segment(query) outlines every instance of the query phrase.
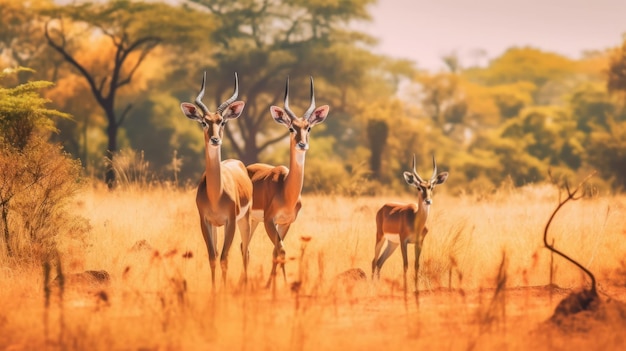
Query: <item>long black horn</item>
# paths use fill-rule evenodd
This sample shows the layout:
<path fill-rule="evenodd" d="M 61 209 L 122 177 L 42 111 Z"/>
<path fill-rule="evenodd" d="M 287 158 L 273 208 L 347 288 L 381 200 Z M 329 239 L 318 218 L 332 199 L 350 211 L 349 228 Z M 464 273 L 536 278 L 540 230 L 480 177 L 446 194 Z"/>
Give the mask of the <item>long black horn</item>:
<path fill-rule="evenodd" d="M 310 80 L 311 100 L 310 106 L 305 113 L 303 117 L 303 119 L 308 119 L 315 109 L 315 102 L 314 87 L 314 83 L 313 78 L 314 77 L 310 76 Z"/>
<path fill-rule="evenodd" d="M 201 101 L 203 97 L 205 92 L 206 76 L 206 70 L 203 75 L 203 77 L 201 89 L 195 100 L 196 105 L 202 109 L 202 110 L 205 114 L 209 113 L 209 109 L 204 105 L 202 101 Z"/>
<path fill-rule="evenodd" d="M 437 175 L 437 167 L 434 154 L 433 155 L 433 172 L 431 177 L 431 181 L 435 179 Z"/>
<path fill-rule="evenodd" d="M 238 77 L 237 72 L 234 73 L 235 77 L 235 87 L 233 95 L 227 100 L 220 105 L 217 109 L 217 113 L 221 114 L 224 110 L 226 108 L 237 99 L 238 95 Z"/>
<path fill-rule="evenodd" d="M 417 173 L 416 166 L 416 157 L 414 153 L 413 158 L 413 170 L 412 170 L 414 175 L 420 182 L 424 182 L 421 176 Z"/>
<path fill-rule="evenodd" d="M 289 105 L 289 76 L 287 76 L 286 83 L 285 91 L 284 104 L 284 108 L 287 113 L 287 114 L 292 120 L 297 118 L 296 117 L 295 114 L 290 110 Z"/>

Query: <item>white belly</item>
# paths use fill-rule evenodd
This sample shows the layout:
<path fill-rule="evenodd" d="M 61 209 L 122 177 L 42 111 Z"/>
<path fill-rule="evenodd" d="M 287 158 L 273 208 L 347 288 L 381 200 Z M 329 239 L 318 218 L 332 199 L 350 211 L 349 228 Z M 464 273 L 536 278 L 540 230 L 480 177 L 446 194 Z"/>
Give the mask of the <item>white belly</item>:
<path fill-rule="evenodd" d="M 384 234 L 384 237 L 390 242 L 398 244 L 400 243 L 400 238 L 399 234 L 386 234 L 388 233 Z"/>

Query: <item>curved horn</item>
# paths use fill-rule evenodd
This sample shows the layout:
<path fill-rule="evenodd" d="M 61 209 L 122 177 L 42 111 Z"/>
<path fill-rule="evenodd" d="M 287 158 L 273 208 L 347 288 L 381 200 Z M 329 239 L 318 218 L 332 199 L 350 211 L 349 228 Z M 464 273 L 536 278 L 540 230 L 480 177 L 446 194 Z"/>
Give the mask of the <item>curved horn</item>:
<path fill-rule="evenodd" d="M 433 155 L 433 172 L 430 180 L 433 181 L 437 176 L 437 167 L 434 154 Z"/>
<path fill-rule="evenodd" d="M 289 92 L 289 76 L 287 76 L 285 91 L 284 104 L 284 108 L 287 113 L 287 114 L 292 120 L 296 118 L 295 114 L 290 110 L 289 105 L 289 96 L 288 98 Z"/>
<path fill-rule="evenodd" d="M 413 174 L 420 182 L 424 182 L 421 176 L 417 173 L 416 166 L 416 157 L 414 153 L 413 158 L 413 171 L 412 169 Z"/>
<path fill-rule="evenodd" d="M 234 73 L 235 77 L 235 87 L 233 95 L 219 106 L 216 111 L 221 114 L 224 110 L 226 108 L 237 99 L 238 95 L 238 77 L 237 72 Z"/>
<path fill-rule="evenodd" d="M 307 110 L 303 116 L 304 119 L 308 119 L 315 109 L 315 102 L 314 87 L 314 83 L 313 78 L 314 77 L 310 76 L 310 83 L 311 97 L 311 101 L 310 106 Z"/>
<path fill-rule="evenodd" d="M 203 97 L 205 92 L 206 76 L 206 70 L 203 75 L 203 77 L 201 89 L 195 100 L 196 105 L 201 108 L 201 109 L 204 113 L 205 114 L 209 113 L 209 109 L 204 105 L 202 101 L 201 101 Z"/>

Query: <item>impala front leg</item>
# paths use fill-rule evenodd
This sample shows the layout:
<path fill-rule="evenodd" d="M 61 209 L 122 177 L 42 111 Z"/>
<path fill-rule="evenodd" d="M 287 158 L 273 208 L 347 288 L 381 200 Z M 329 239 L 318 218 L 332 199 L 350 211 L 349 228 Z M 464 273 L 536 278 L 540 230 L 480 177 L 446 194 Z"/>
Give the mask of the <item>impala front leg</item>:
<path fill-rule="evenodd" d="M 408 239 L 404 239 L 406 240 L 402 240 L 400 244 L 403 261 L 403 274 L 404 288 L 405 296 L 407 293 L 407 277 L 406 277 L 408 269 L 408 252 L 407 254 Z"/>
<path fill-rule="evenodd" d="M 217 252 L 216 245 L 216 228 L 214 227 L 203 218 L 201 218 L 201 228 L 203 236 L 208 252 L 211 271 L 212 281 L 212 285 L 215 289 L 215 273 Z"/>
<path fill-rule="evenodd" d="M 225 287 L 226 285 L 226 281 L 228 266 L 228 254 L 234 238 L 236 226 L 236 222 L 234 218 L 227 221 L 225 226 L 224 233 L 224 237 L 223 252 L 222 250 L 220 261 L 222 273 L 222 279 Z"/>
<path fill-rule="evenodd" d="M 283 274 L 284 272 L 284 266 L 285 252 L 281 236 L 278 231 L 277 227 L 272 220 L 264 221 L 266 231 L 271 240 L 274 245 L 273 256 L 272 269 L 270 273 L 270 276 L 266 285 L 266 288 L 269 288 L 271 284 L 275 281 L 276 272 L 276 268 L 279 262 L 282 262 Z"/>
<path fill-rule="evenodd" d="M 418 241 L 415 245 L 415 262 L 414 266 L 415 270 L 414 283 L 416 302 L 416 305 L 419 306 L 419 261 L 421 253 L 421 249 L 422 241 Z"/>

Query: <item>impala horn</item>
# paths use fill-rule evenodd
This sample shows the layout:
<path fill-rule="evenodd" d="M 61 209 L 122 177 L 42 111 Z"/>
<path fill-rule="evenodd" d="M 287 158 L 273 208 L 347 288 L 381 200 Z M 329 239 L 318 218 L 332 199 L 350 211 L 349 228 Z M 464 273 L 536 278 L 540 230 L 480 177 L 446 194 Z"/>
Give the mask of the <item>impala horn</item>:
<path fill-rule="evenodd" d="M 310 83 L 311 97 L 311 101 L 310 106 L 307 110 L 303 116 L 303 119 L 307 120 L 313 112 L 315 109 L 315 102 L 314 87 L 314 83 L 313 78 L 314 77 L 310 76 Z"/>
<path fill-rule="evenodd" d="M 201 101 L 203 97 L 205 92 L 206 76 L 206 70 L 203 75 L 203 77 L 201 89 L 195 100 L 196 105 L 202 110 L 204 114 L 205 114 L 209 113 L 209 109 L 204 105 L 202 101 Z"/>
<path fill-rule="evenodd" d="M 238 98 L 238 77 L 237 72 L 234 73 L 235 77 L 235 86 L 233 95 L 228 99 L 224 102 L 217 108 L 217 113 L 222 114 L 224 110 L 225 109 Z"/>
<path fill-rule="evenodd" d="M 437 167 L 434 154 L 433 155 L 433 171 L 430 181 L 431 179 L 431 182 L 436 179 L 437 175 Z"/>
<path fill-rule="evenodd" d="M 285 91 L 284 104 L 284 108 L 287 113 L 287 114 L 292 120 L 297 118 L 296 117 L 294 113 L 293 113 L 289 107 L 289 76 L 287 76 L 286 83 Z"/>
<path fill-rule="evenodd" d="M 416 166 L 416 158 L 414 153 L 413 158 L 413 171 L 412 169 L 413 174 L 417 179 L 420 183 L 424 182 L 420 175 L 417 173 Z"/>

